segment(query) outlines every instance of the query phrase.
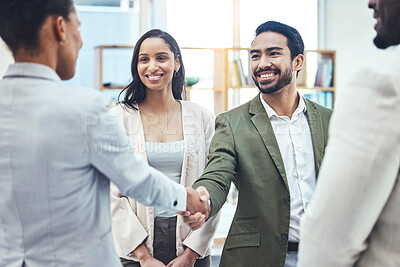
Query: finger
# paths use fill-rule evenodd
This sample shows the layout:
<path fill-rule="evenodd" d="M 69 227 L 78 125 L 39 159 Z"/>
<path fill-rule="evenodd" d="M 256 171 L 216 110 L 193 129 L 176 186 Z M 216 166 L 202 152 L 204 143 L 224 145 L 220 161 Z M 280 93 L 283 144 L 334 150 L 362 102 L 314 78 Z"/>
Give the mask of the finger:
<path fill-rule="evenodd" d="M 209 197 L 208 197 L 205 195 L 201 195 L 200 197 L 201 201 L 206 202 L 204 201 L 208 201 Z"/>
<path fill-rule="evenodd" d="M 194 230 L 198 229 L 204 224 L 205 220 L 205 216 L 206 215 L 202 214 L 199 220 L 196 221 L 188 224 L 191 229 Z"/>
<path fill-rule="evenodd" d="M 199 221 L 201 220 L 201 215 L 203 215 L 199 212 L 198 212 L 193 215 L 188 216 L 184 217 L 182 217 L 182 218 L 184 222 L 185 223 L 189 225 L 190 224 L 194 224 Z"/>
<path fill-rule="evenodd" d="M 195 218 L 195 219 L 190 220 L 188 223 L 188 225 L 193 226 L 193 227 L 198 225 L 202 225 L 203 224 L 205 220 L 205 216 L 204 214 L 200 214 L 200 216 Z"/>
<path fill-rule="evenodd" d="M 208 201 L 210 197 L 209 194 L 209 193 L 205 187 L 203 186 L 201 186 L 196 189 L 196 190 L 200 195 L 200 199 L 203 201 Z"/>
<path fill-rule="evenodd" d="M 202 214 L 199 212 L 195 213 L 195 214 L 183 217 L 183 219 L 187 222 L 191 223 L 199 220 Z"/>
<path fill-rule="evenodd" d="M 177 214 L 182 216 L 185 217 L 189 216 L 192 214 L 188 211 L 179 211 L 181 212 L 177 212 Z"/>

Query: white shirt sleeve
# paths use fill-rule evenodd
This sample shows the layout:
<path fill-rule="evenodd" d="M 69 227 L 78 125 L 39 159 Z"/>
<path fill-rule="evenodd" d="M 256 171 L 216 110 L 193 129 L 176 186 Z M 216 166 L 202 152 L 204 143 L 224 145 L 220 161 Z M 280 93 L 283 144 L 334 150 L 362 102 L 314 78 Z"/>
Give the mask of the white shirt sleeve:
<path fill-rule="evenodd" d="M 133 198 L 144 205 L 158 207 L 174 212 L 186 210 L 186 189 L 181 185 L 175 183 L 159 171 L 149 166 L 147 162 L 133 152 L 133 148 L 124 128 L 113 113 L 107 107 L 103 99 L 98 100 L 104 103 L 95 106 L 101 108 L 93 113 L 93 118 L 85 118 L 87 130 L 89 134 L 89 142 L 88 146 L 92 164 L 118 187 L 123 195 Z"/>

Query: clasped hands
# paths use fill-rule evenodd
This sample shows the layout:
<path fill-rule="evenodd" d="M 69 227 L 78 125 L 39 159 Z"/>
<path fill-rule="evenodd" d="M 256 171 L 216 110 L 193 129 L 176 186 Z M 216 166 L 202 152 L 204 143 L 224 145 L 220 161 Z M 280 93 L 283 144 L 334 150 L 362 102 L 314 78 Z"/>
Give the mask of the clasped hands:
<path fill-rule="evenodd" d="M 205 187 L 201 186 L 195 190 L 190 187 L 186 187 L 187 195 L 187 202 L 186 211 L 181 212 L 177 213 L 182 216 L 185 223 L 193 230 L 200 228 L 208 218 L 211 210 L 209 203 L 210 196 L 208 192 Z"/>

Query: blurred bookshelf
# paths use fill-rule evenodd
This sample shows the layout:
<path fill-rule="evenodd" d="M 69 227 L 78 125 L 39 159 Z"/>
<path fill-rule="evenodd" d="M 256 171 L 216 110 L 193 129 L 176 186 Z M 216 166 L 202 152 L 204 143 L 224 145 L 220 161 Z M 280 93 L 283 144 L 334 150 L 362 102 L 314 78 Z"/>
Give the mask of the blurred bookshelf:
<path fill-rule="evenodd" d="M 336 94 L 335 95 L 336 75 L 335 71 L 336 57 L 336 51 L 332 50 L 305 50 L 305 64 L 297 79 L 297 87 L 302 94 L 307 98 L 317 103 L 332 109 L 334 106 Z"/>

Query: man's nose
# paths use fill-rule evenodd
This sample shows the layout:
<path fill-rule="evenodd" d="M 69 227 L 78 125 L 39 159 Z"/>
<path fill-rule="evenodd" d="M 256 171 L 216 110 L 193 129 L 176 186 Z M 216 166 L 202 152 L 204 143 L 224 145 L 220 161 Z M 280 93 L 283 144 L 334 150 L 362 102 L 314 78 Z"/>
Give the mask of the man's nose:
<path fill-rule="evenodd" d="M 267 56 L 261 56 L 259 63 L 259 66 L 258 67 L 262 69 L 263 69 L 271 67 L 271 62 Z"/>

